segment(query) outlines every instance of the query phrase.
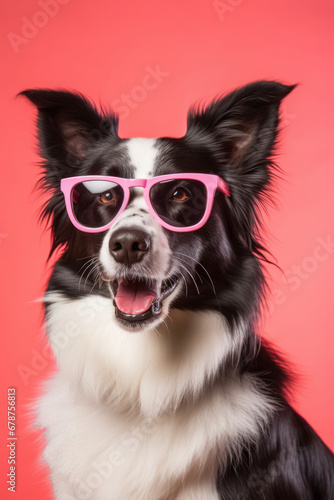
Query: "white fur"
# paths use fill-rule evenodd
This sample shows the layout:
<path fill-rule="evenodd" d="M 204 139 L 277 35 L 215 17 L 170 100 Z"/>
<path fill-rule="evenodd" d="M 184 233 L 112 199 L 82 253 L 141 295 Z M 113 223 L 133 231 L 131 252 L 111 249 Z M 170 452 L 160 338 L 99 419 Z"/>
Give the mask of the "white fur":
<path fill-rule="evenodd" d="M 259 381 L 249 375 L 240 376 L 230 373 L 225 374 L 224 384 L 214 382 L 214 376 L 222 361 L 237 349 L 223 317 L 217 313 L 172 310 L 167 324 L 151 330 L 129 334 L 116 323 L 110 299 L 90 296 L 76 301 L 67 300 L 54 293 L 45 300 L 52 302 L 46 322 L 51 345 L 56 355 L 60 371 L 48 385 L 46 394 L 40 402 L 39 415 L 40 423 L 47 428 L 47 442 L 45 457 L 49 463 L 57 500 L 83 499 L 100 500 L 218 500 L 215 482 L 218 454 L 223 466 L 231 455 L 237 454 L 241 443 L 254 441 L 274 410 L 274 405 L 262 391 Z"/>
<path fill-rule="evenodd" d="M 154 168 L 155 161 L 158 153 L 158 150 L 156 146 L 156 139 L 148 138 L 132 138 L 127 141 L 126 145 L 127 151 L 131 161 L 131 163 L 135 168 L 136 174 L 135 178 L 144 178 L 152 177 Z"/>

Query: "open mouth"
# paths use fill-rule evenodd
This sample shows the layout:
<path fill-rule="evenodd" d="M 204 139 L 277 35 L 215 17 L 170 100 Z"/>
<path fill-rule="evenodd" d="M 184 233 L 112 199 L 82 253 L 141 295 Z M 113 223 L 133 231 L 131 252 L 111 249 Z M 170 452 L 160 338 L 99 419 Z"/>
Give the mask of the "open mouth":
<path fill-rule="evenodd" d="M 112 281 L 112 286 L 114 297 L 115 314 L 119 321 L 126 326 L 132 327 L 157 319 L 162 310 L 162 303 L 175 289 L 179 281 L 178 276 L 173 276 L 161 282 L 155 280 L 137 279 L 124 279 Z"/>

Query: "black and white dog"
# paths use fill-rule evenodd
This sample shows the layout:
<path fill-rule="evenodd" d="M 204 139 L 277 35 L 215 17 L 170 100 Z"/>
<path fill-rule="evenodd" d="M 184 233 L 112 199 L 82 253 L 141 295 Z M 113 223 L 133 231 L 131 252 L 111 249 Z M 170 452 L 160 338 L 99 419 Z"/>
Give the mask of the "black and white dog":
<path fill-rule="evenodd" d="M 294 88 L 274 81 L 258 81 L 215 100 L 206 107 L 189 111 L 187 134 L 182 138 L 122 139 L 117 136 L 117 117 L 104 111 L 99 112 L 83 96 L 65 91 L 29 90 L 22 92 L 38 109 L 38 128 L 41 154 L 44 159 L 43 187 L 50 195 L 42 216 L 51 224 L 53 239 L 51 253 L 61 248 L 61 255 L 54 267 L 45 296 L 47 334 L 60 369 L 47 384 L 47 390 L 39 404 L 39 421 L 46 430 L 45 458 L 50 468 L 55 497 L 59 500 L 329 500 L 334 498 L 334 462 L 332 454 L 311 428 L 291 407 L 285 398 L 291 378 L 284 362 L 257 334 L 257 324 L 266 286 L 262 267 L 267 255 L 260 238 L 259 210 L 269 192 L 276 169 L 272 157 L 277 137 L 280 101 Z"/>

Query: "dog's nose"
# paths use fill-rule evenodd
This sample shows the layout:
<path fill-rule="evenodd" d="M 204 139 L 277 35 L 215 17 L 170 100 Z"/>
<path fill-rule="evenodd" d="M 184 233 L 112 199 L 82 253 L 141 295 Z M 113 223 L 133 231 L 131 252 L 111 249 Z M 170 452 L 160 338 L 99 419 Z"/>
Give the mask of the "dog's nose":
<path fill-rule="evenodd" d="M 129 268 L 133 264 L 141 261 L 150 248 L 150 238 L 148 234 L 143 231 L 136 229 L 119 229 L 111 236 L 109 244 L 110 253 L 117 262 L 126 264 Z"/>

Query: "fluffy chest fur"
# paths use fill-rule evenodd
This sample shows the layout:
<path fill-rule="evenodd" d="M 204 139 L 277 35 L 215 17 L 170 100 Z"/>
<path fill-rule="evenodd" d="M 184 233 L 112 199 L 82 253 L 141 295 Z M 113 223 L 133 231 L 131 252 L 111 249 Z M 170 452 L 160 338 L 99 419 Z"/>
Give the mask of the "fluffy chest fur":
<path fill-rule="evenodd" d="M 168 333 L 168 326 L 139 335 L 131 335 L 121 330 L 113 319 L 109 300 L 101 297 L 93 297 L 72 301 L 49 296 L 54 302 L 49 308 L 47 325 L 50 341 L 57 357 L 60 370 L 48 384 L 48 389 L 39 406 L 39 421 L 47 430 L 47 446 L 44 454 L 49 464 L 57 499 L 125 500 L 154 498 L 163 500 L 180 499 L 217 500 L 216 479 L 217 469 L 239 453 L 241 447 L 256 440 L 274 412 L 274 405 L 261 390 L 260 382 L 250 375 L 239 376 L 227 373 L 217 377 L 217 373 L 225 357 L 230 355 L 235 346 L 224 318 L 217 313 L 209 312 L 194 313 L 174 311 L 171 315 L 174 326 L 172 333 Z"/>

